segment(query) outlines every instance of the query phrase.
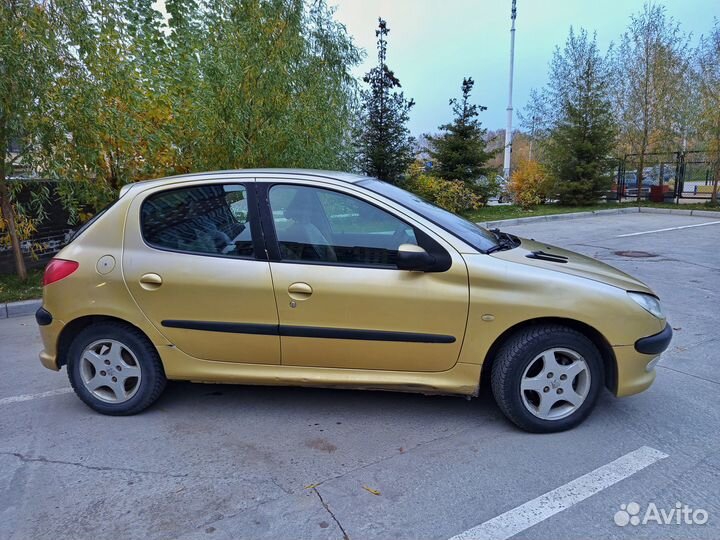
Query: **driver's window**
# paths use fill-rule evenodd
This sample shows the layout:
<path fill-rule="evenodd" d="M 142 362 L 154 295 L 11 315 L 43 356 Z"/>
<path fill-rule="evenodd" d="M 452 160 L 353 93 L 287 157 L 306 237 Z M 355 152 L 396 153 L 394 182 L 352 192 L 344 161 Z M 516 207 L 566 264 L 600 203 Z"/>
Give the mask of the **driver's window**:
<path fill-rule="evenodd" d="M 414 228 L 396 217 L 372 205 L 352 196 L 333 191 L 305 186 L 277 185 L 271 188 L 269 199 L 282 259 L 355 265 L 390 267 L 395 266 L 398 246 L 402 244 L 417 244 Z"/>

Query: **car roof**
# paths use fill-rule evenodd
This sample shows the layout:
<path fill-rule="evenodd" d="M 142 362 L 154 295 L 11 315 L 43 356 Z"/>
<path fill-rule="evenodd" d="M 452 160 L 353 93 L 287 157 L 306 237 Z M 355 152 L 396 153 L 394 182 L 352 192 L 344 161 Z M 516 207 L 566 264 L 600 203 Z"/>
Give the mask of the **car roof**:
<path fill-rule="evenodd" d="M 131 190 L 148 188 L 186 181 L 221 179 L 228 176 L 241 175 L 246 177 L 271 175 L 315 177 L 330 179 L 348 183 L 356 183 L 369 177 L 352 173 L 335 171 L 292 168 L 257 168 L 255 169 L 240 169 L 192 173 L 165 177 L 157 179 L 140 181 L 125 185 L 121 188 L 120 197 Z"/>

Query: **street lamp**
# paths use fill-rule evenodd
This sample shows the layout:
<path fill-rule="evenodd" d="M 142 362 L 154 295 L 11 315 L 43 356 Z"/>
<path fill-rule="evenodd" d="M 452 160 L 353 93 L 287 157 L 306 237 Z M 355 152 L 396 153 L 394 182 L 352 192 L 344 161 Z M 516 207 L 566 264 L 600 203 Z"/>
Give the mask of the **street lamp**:
<path fill-rule="evenodd" d="M 505 135 L 504 160 L 504 176 L 507 180 L 510 175 L 510 171 L 512 144 L 512 113 L 513 109 L 512 104 L 513 77 L 514 63 L 515 22 L 517 13 L 516 6 L 516 0 L 512 0 L 511 19 L 510 61 L 509 80 L 509 89 L 507 113 L 507 121 Z"/>

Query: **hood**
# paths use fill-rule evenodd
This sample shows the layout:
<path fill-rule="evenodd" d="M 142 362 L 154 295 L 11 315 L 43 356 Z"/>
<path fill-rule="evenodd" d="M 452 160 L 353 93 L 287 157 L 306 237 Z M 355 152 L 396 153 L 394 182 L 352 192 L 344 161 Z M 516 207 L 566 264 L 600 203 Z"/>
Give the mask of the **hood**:
<path fill-rule="evenodd" d="M 623 289 L 654 294 L 650 288 L 642 282 L 626 273 L 590 257 L 544 243 L 521 238 L 521 245 L 513 249 L 492 253 L 491 256 L 510 262 L 551 270 L 593 280 Z"/>

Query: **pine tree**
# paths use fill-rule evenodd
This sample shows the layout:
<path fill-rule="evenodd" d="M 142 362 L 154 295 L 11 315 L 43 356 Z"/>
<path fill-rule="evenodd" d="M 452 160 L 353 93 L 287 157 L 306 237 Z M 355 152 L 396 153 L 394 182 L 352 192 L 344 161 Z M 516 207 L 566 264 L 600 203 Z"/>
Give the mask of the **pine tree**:
<path fill-rule="evenodd" d="M 449 101 L 455 116 L 452 122 L 439 127 L 444 133 L 436 137 L 427 137 L 430 147 L 429 152 L 435 163 L 433 167 L 433 174 L 447 180 L 460 180 L 475 188 L 479 187 L 478 181 L 482 177 L 490 173 L 487 163 L 494 155 L 486 149 L 485 135 L 487 130 L 481 127 L 481 123 L 478 118 L 480 112 L 486 110 L 486 107 L 470 103 L 470 95 L 474 86 L 473 78 L 464 78 L 462 85 L 462 96 L 460 100 L 454 98 Z"/>
<path fill-rule="evenodd" d="M 387 37 L 389 30 L 386 21 L 380 18 L 376 34 L 378 41 L 378 65 L 370 70 L 362 80 L 369 85 L 369 89 L 362 91 L 361 133 L 359 139 L 358 159 L 364 173 L 392 183 L 399 181 L 414 157 L 414 140 L 410 135 L 406 125 L 409 118 L 409 111 L 414 105 L 414 99 L 406 100 L 403 93 L 393 90 L 401 87 L 400 81 L 386 64 L 387 54 Z"/>
<path fill-rule="evenodd" d="M 550 80 L 546 94 L 553 115 L 550 120 L 546 159 L 556 180 L 560 202 L 564 204 L 590 204 L 609 188 L 611 179 L 608 173 L 608 159 L 613 149 L 615 129 L 609 94 L 610 74 L 608 62 L 600 56 L 595 37 L 590 38 L 583 29 L 577 34 L 571 30 L 563 50 L 556 49 L 551 65 Z"/>

